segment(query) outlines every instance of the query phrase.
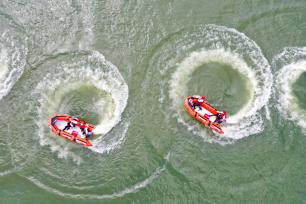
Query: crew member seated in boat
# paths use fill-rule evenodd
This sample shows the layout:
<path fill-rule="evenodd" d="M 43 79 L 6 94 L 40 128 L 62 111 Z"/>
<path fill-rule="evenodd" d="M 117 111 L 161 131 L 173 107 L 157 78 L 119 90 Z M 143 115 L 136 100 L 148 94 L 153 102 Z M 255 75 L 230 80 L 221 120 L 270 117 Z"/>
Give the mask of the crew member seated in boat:
<path fill-rule="evenodd" d="M 83 135 L 86 139 L 90 138 L 93 134 L 93 132 L 89 131 L 88 127 L 89 129 L 88 125 L 82 122 L 77 126 L 79 126 L 83 134 Z"/>
<path fill-rule="evenodd" d="M 204 96 L 195 96 L 197 97 L 192 97 L 191 102 L 190 102 L 194 110 L 197 106 L 200 110 L 202 109 L 201 105 L 202 107 L 202 104 L 206 102 L 206 97 Z"/>
<path fill-rule="evenodd" d="M 86 124 L 82 122 L 83 123 L 81 123 L 78 125 L 80 128 L 84 136 L 86 135 L 88 130 L 87 129 L 87 125 Z"/>
<path fill-rule="evenodd" d="M 67 124 L 63 130 L 68 130 L 72 127 L 74 127 L 78 126 L 80 129 L 83 135 L 81 135 L 85 138 L 88 138 L 92 136 L 93 134 L 92 132 L 88 131 L 88 125 L 80 119 L 78 118 L 69 118 L 67 122 Z"/>
<path fill-rule="evenodd" d="M 80 126 L 78 125 L 82 122 L 80 118 L 70 118 L 69 121 L 72 125 L 73 127 L 78 126 Z"/>
<path fill-rule="evenodd" d="M 74 130 L 73 132 L 72 130 L 71 137 L 72 135 L 71 140 L 74 141 L 75 141 L 76 137 L 77 139 L 78 133 L 78 132 Z"/>
<path fill-rule="evenodd" d="M 221 123 L 225 121 L 227 113 L 225 112 L 218 112 L 215 114 L 211 116 L 216 116 L 216 118 L 214 122 L 215 123 L 221 124 Z"/>
<path fill-rule="evenodd" d="M 86 135 L 86 139 L 88 139 L 93 136 L 93 132 L 88 132 Z"/>
<path fill-rule="evenodd" d="M 72 127 L 74 127 L 82 121 L 78 118 L 69 118 L 67 121 L 67 125 L 65 126 L 63 130 L 68 130 Z"/>
<path fill-rule="evenodd" d="M 65 126 L 63 130 L 66 131 L 64 130 L 68 130 L 72 127 L 71 122 L 68 121 L 66 126 Z"/>

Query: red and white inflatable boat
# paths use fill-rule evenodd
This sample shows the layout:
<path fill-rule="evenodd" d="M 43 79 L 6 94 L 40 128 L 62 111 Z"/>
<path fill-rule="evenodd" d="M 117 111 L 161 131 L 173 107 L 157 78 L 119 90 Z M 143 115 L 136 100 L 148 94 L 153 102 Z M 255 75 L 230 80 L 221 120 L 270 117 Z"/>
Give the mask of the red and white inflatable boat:
<path fill-rule="evenodd" d="M 78 118 L 77 122 L 67 129 L 67 127 L 66 129 L 68 123 L 75 120 L 76 122 L 75 118 L 65 114 L 56 114 L 54 115 L 48 119 L 48 125 L 52 131 L 54 133 L 69 140 L 87 147 L 92 146 L 92 144 L 89 139 L 86 138 L 81 128 L 84 126 L 88 132 L 92 132 L 95 127 L 94 125 L 86 123 Z"/>
<path fill-rule="evenodd" d="M 197 120 L 214 131 L 220 134 L 224 134 L 220 124 L 216 122 L 215 123 L 216 118 L 215 114 L 219 113 L 222 114 L 222 121 L 225 121 L 227 113 L 225 112 L 220 112 L 205 101 L 205 97 L 203 96 L 189 96 L 185 99 L 184 104 L 184 106 L 189 115 Z M 202 100 L 201 103 L 196 104 L 199 106 L 194 106 L 194 100 Z"/>

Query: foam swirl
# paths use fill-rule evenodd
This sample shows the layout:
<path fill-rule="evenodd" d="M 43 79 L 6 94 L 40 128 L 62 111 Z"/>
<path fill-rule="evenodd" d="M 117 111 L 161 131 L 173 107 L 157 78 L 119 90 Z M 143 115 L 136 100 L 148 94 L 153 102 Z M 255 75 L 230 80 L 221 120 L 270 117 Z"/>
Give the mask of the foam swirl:
<path fill-rule="evenodd" d="M 293 91 L 293 85 L 299 78 L 302 74 L 306 72 L 306 48 L 290 47 L 292 48 L 285 48 L 282 53 L 276 56 L 273 60 L 273 69 L 279 69 L 276 74 L 275 96 L 277 99 L 278 104 L 277 106 L 278 110 L 284 118 L 294 121 L 299 125 L 306 131 L 306 110 L 301 107 L 297 98 Z"/>
<path fill-rule="evenodd" d="M 168 107 L 164 103 L 170 99 L 172 104 L 171 109 L 172 117 L 177 118 L 177 121 L 185 126 L 190 130 L 208 140 L 211 140 L 210 133 L 185 117 L 185 112 L 181 107 L 182 102 L 186 96 L 194 93 L 187 89 L 187 85 L 190 81 L 194 73 L 201 65 L 213 62 L 229 65 L 234 70 L 238 71 L 247 81 L 244 86 L 249 90 L 250 94 L 245 104 L 234 114 L 228 118 L 227 125 L 224 129 L 225 133 L 223 137 L 212 139 L 217 142 L 223 140 L 230 141 L 238 139 L 262 132 L 264 128 L 264 119 L 262 116 L 268 113 L 262 110 L 266 106 L 271 94 L 272 80 L 272 74 L 268 63 L 257 44 L 242 33 L 235 30 L 223 26 L 209 25 L 205 25 L 190 31 L 183 31 L 170 37 L 168 42 L 160 46 L 151 60 L 150 66 L 159 67 L 159 72 L 149 73 L 147 77 L 159 78 L 160 96 L 161 107 Z M 169 110 L 165 110 L 165 114 L 169 116 Z M 165 95 L 168 91 L 169 96 Z"/>
<path fill-rule="evenodd" d="M 23 73 L 26 62 L 27 49 L 20 40 L 16 37 L 14 35 L 11 31 L 7 30 L 0 34 L 1 35 L 0 42 L 0 100 L 6 95 L 7 95 L 15 83 L 20 77 Z"/>
<path fill-rule="evenodd" d="M 93 140 L 93 145 L 90 149 L 96 152 L 101 153 L 108 152 L 118 146 L 122 142 L 128 126 L 125 122 L 119 132 L 117 132 L 110 137 L 106 135 L 121 121 L 121 116 L 127 104 L 128 94 L 128 87 L 118 70 L 113 64 L 105 60 L 104 56 L 96 51 L 91 54 L 82 56 L 77 61 L 68 63 L 62 62 L 56 65 L 56 67 L 52 67 L 52 72 L 47 74 L 35 88 L 35 93 L 38 98 L 39 105 L 37 109 L 39 120 L 37 120 L 38 132 L 41 145 L 50 145 L 52 150 L 59 151 L 61 156 L 66 156 L 67 152 L 69 148 L 54 137 L 46 126 L 44 121 L 53 114 L 57 112 L 67 113 L 69 106 L 73 106 L 70 101 L 77 103 L 82 99 L 71 100 L 70 95 L 78 97 L 79 93 L 73 94 L 72 92 L 88 86 L 84 92 L 88 92 L 92 89 L 97 89 L 93 93 L 97 95 L 93 100 L 88 99 L 88 103 L 91 103 L 89 107 L 92 113 L 96 113 L 98 119 L 95 133 L 103 136 Z M 88 104 L 76 104 L 79 106 Z M 81 115 L 86 113 L 77 113 Z"/>

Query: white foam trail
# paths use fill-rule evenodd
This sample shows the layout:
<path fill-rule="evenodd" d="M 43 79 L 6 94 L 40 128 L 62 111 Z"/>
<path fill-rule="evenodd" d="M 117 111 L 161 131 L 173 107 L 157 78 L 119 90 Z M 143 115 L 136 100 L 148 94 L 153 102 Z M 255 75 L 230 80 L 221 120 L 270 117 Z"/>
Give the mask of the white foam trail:
<path fill-rule="evenodd" d="M 306 110 L 300 108 L 298 104 L 298 100 L 294 94 L 292 89 L 292 85 L 296 82 L 301 75 L 306 72 L 306 48 L 285 48 L 283 52 L 275 57 L 273 61 L 273 66 L 276 68 L 282 68 L 277 72 L 276 79 L 276 95 L 278 102 L 277 108 L 282 115 L 287 119 L 295 121 L 306 131 Z"/>
<path fill-rule="evenodd" d="M 100 153 L 108 153 L 112 151 L 114 149 L 120 147 L 121 144 L 125 141 L 125 137 L 129 127 L 130 123 L 128 121 L 123 127 L 123 129 L 119 131 L 122 133 L 119 133 L 119 138 L 115 138 L 113 137 L 111 138 L 112 142 L 106 141 L 103 140 L 103 136 L 97 139 L 92 142 L 93 146 L 89 148 L 93 151 Z"/>
<path fill-rule="evenodd" d="M 7 95 L 17 80 L 19 79 L 23 72 L 26 62 L 26 57 L 27 49 L 22 45 L 20 41 L 13 37 L 14 33 L 9 32 L 11 31 L 7 31 L 3 33 L 2 34 L 0 40 L 0 100 L 6 95 Z"/>
<path fill-rule="evenodd" d="M 10 80 L 5 76 L 7 76 L 9 71 L 8 64 L 8 58 L 6 49 L 2 48 L 1 50 L 0 57 L 0 100 L 9 90 L 9 85 L 8 85 Z"/>
<path fill-rule="evenodd" d="M 0 172 L 0 177 L 2 177 L 10 174 L 14 172 L 14 170 L 6 170 L 8 171 Z"/>
<path fill-rule="evenodd" d="M 37 120 L 38 132 L 41 145 L 50 145 L 52 150 L 60 152 L 59 157 L 66 157 L 68 153 L 73 156 L 76 161 L 80 162 L 80 158 L 70 152 L 71 150 L 66 141 L 51 134 L 49 129 L 46 129 L 45 122 L 58 108 L 64 112 L 65 110 L 65 104 L 62 104 L 62 98 L 72 90 L 78 90 L 82 85 L 90 84 L 94 86 L 98 89 L 104 91 L 110 95 L 114 104 L 114 107 L 109 109 L 102 109 L 100 113 L 104 117 L 97 126 L 95 133 L 98 134 L 106 134 L 121 121 L 121 115 L 127 105 L 128 93 L 128 87 L 117 68 L 105 59 L 103 55 L 97 52 L 93 52 L 93 53 L 72 63 L 61 63 L 55 68 L 60 70 L 58 71 L 54 70 L 52 74 L 51 73 L 47 74 L 37 86 L 34 94 L 38 95 L 38 100 L 40 104 L 37 110 L 39 116 L 39 120 Z M 105 147 L 105 142 L 102 137 L 93 141 L 95 147 L 91 148 L 91 150 L 101 153 L 110 151 L 110 147 L 114 148 L 118 146 L 109 144 Z M 119 134 L 110 142 L 115 143 L 121 141 L 125 134 Z M 99 149 L 104 147 L 107 149 Z"/>
<path fill-rule="evenodd" d="M 268 120 L 271 120 L 271 116 L 270 111 L 267 105 L 266 107 L 265 105 L 266 117 Z"/>
<path fill-rule="evenodd" d="M 80 16 L 82 16 L 83 32 L 83 36 L 79 43 L 79 46 L 80 50 L 89 50 L 92 45 L 94 42 L 94 35 L 93 31 L 94 27 L 94 21 L 95 1 L 89 0 L 81 0 L 80 2 L 81 8 L 81 12 Z"/>
<path fill-rule="evenodd" d="M 149 177 L 144 180 L 137 183 L 127 188 L 115 193 L 111 194 L 97 195 L 99 194 L 72 194 L 63 192 L 54 188 L 48 186 L 44 184 L 35 178 L 33 177 L 25 177 L 39 187 L 49 192 L 65 197 L 75 198 L 84 199 L 112 199 L 120 197 L 122 197 L 128 194 L 137 192 L 142 189 L 147 187 L 149 185 L 156 179 L 160 176 L 162 172 L 166 169 L 166 165 L 169 160 L 170 156 L 170 152 L 169 152 L 164 159 L 165 159 L 165 164 L 162 166 L 157 168 Z"/>
<path fill-rule="evenodd" d="M 58 188 L 72 189 L 81 191 L 93 189 L 96 189 L 101 186 L 105 186 L 106 184 L 102 182 L 98 184 L 97 183 L 93 183 L 88 185 L 88 180 L 86 179 L 81 179 L 77 182 L 75 183 L 74 181 L 72 184 L 70 178 L 66 177 L 64 179 L 63 174 L 59 174 L 51 171 L 53 170 L 49 168 L 51 167 L 41 167 L 40 166 L 39 171 L 44 173 L 42 174 L 45 176 L 47 176 L 48 180 L 46 183 L 48 183 L 49 186 L 50 184 L 49 180 L 50 181 L 55 181 L 58 186 Z M 95 181 L 96 178 L 92 179 L 92 176 L 91 178 L 92 180 L 90 181 Z M 85 180 L 87 182 L 84 184 Z"/>
<path fill-rule="evenodd" d="M 200 33 L 185 35 L 188 36 L 197 36 L 199 42 L 204 44 L 201 50 L 191 52 L 191 54 L 178 64 L 170 82 L 170 87 L 169 94 L 174 104 L 173 109 L 180 110 L 181 104 L 187 93 L 187 84 L 190 79 L 193 72 L 201 65 L 206 63 L 215 62 L 231 65 L 232 68 L 237 70 L 248 79 L 249 83 L 247 84 L 248 88 L 251 92 L 251 96 L 246 104 L 234 115 L 228 118 L 226 127 L 223 128 L 225 133 L 224 137 L 232 139 L 240 139 L 244 137 L 262 132 L 264 127 L 263 119 L 260 110 L 267 104 L 271 94 L 272 80 L 272 75 L 269 64 L 262 54 L 260 49 L 256 43 L 243 34 L 235 30 L 220 26 L 209 25 L 202 27 Z M 203 131 L 197 131 L 197 126 L 184 122 L 183 124 L 187 124 L 188 128 L 201 135 Z M 180 122 L 184 121 L 181 111 L 178 115 Z"/>

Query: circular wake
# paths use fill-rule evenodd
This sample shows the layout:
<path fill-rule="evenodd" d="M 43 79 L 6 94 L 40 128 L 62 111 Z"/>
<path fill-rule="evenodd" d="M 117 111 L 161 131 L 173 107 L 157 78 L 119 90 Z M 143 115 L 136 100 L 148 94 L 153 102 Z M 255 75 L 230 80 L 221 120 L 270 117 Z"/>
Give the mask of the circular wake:
<path fill-rule="evenodd" d="M 85 52 L 64 53 L 49 57 L 33 70 L 20 85 L 20 95 L 12 99 L 16 101 L 16 115 L 12 116 L 8 122 L 13 132 L 10 139 L 13 153 L 19 153 L 14 161 L 18 162 L 23 159 L 27 160 L 25 167 L 19 174 L 45 190 L 65 197 L 87 199 L 110 199 L 124 196 L 146 187 L 156 180 L 166 168 L 167 156 L 164 158 L 155 156 L 152 160 L 139 149 L 139 145 L 124 139 L 128 135 L 134 135 L 134 128 L 129 128 L 132 121 L 128 112 L 132 109 L 127 110 L 128 86 L 117 68 L 105 59 L 103 55 L 97 52 Z M 97 124 L 96 133 L 100 134 L 92 139 L 93 147 L 89 149 L 70 142 L 65 139 L 53 134 L 47 126 L 47 119 L 55 113 L 64 113 L 81 118 L 90 123 Z M 112 151 L 112 154 L 106 155 L 99 154 Z"/>
<path fill-rule="evenodd" d="M 211 140 L 211 133 L 189 117 L 187 117 L 182 105 L 186 96 L 191 95 L 206 95 L 208 100 L 221 110 L 225 101 L 235 101 L 239 104 L 241 96 L 239 92 L 239 86 L 235 85 L 235 81 L 240 80 L 247 92 L 243 97 L 246 102 L 235 112 L 231 112 L 229 105 L 227 111 L 231 113 L 224 128 L 224 137 L 214 136 L 214 141 L 218 142 L 239 139 L 244 137 L 262 132 L 264 128 L 264 119 L 262 116 L 269 113 L 262 110 L 267 104 L 270 97 L 272 82 L 272 76 L 269 64 L 263 55 L 256 43 L 243 34 L 235 30 L 221 26 L 211 25 L 206 25 L 192 31 L 178 33 L 171 36 L 167 42 L 159 47 L 150 62 L 149 67 L 158 67 L 159 71 L 151 71 L 147 77 L 155 79 L 157 84 L 149 85 L 147 81 L 146 88 L 153 86 L 159 87 L 161 107 L 170 121 L 169 115 L 177 119 L 177 121 L 185 126 L 196 134 L 201 136 L 208 140 Z M 227 68 L 222 68 L 220 73 L 215 72 L 209 76 L 201 75 L 206 77 L 205 80 L 193 80 L 198 76 L 194 76 L 198 69 L 205 71 L 205 67 L 211 63 L 217 63 Z M 238 72 L 237 76 L 230 78 L 228 84 L 224 84 L 222 80 L 226 76 L 221 72 L 229 72 L 226 69 L 234 70 Z M 190 89 L 188 84 L 195 83 L 201 88 L 194 90 Z"/>
<path fill-rule="evenodd" d="M 52 134 L 46 125 L 46 119 L 56 113 L 65 113 L 83 118 L 88 122 L 97 125 L 94 131 L 99 136 L 93 140 L 93 145 L 90 149 L 96 152 L 101 153 L 108 152 L 120 145 L 123 140 L 128 127 L 128 122 L 118 125 L 121 119 L 121 116 L 127 104 L 128 94 L 128 87 L 118 70 L 113 64 L 105 60 L 104 56 L 97 52 L 88 55 L 80 56 L 77 61 L 71 62 L 61 62 L 49 68 L 50 72 L 43 77 L 36 87 L 34 92 L 39 104 L 37 108 L 38 116 L 37 124 L 38 128 L 38 134 L 41 145 L 50 145 L 52 150 L 60 151 L 60 156 L 65 156 L 74 145 L 67 145 L 67 141 Z M 119 130 L 114 130 L 111 135 L 107 135 L 117 124 Z"/>
<path fill-rule="evenodd" d="M 285 48 L 283 52 L 275 57 L 273 60 L 273 68 L 278 69 L 276 77 L 275 96 L 277 99 L 278 104 L 277 107 L 279 112 L 287 119 L 294 121 L 299 125 L 306 131 L 306 110 L 304 106 L 306 102 L 304 97 L 306 92 L 304 92 L 305 86 L 303 85 L 300 90 L 297 83 L 301 80 L 303 84 L 303 74 L 304 76 L 306 72 L 306 48 Z M 299 95 L 304 95 L 300 98 Z"/>
<path fill-rule="evenodd" d="M 20 78 L 24 71 L 26 63 L 27 53 L 28 52 L 27 48 L 26 37 L 24 34 L 24 30 L 19 27 L 16 23 L 11 20 L 9 16 L 0 15 L 0 28 L 1 26 L 0 35 L 0 99 L 1 103 L 0 108 L 1 121 L 0 134 L 0 177 L 11 173 L 16 171 L 21 166 L 20 163 L 16 164 L 14 160 L 15 153 L 12 151 L 10 138 L 11 132 L 11 128 L 7 122 L 7 117 L 12 114 L 12 107 L 7 108 L 4 101 L 4 97 L 10 94 L 13 87 Z"/>
<path fill-rule="evenodd" d="M 60 196 L 73 198 L 84 199 L 112 199 L 122 197 L 128 194 L 137 192 L 143 188 L 145 188 L 149 185 L 162 174 L 162 172 L 166 169 L 166 165 L 169 160 L 170 155 L 170 151 L 164 158 L 164 164 L 161 166 L 155 169 L 148 177 L 143 180 L 136 183 L 128 187 L 113 193 L 109 194 L 95 194 L 85 193 L 91 188 L 97 188 L 104 185 L 104 184 L 99 183 L 89 186 L 77 187 L 73 187 L 79 191 L 84 192 L 78 194 L 66 193 L 49 186 L 46 185 L 38 180 L 34 177 L 30 176 L 31 177 L 25 177 L 28 179 L 36 185 L 41 188 L 49 192 L 60 195 Z M 63 184 L 62 183 L 61 187 L 67 188 L 72 187 L 67 185 Z M 58 176 L 54 175 L 50 176 L 58 178 Z"/>

